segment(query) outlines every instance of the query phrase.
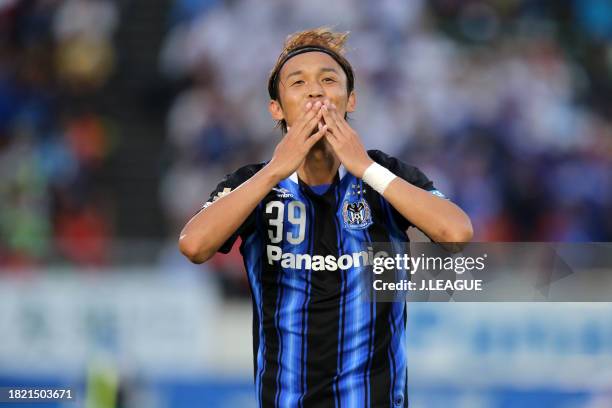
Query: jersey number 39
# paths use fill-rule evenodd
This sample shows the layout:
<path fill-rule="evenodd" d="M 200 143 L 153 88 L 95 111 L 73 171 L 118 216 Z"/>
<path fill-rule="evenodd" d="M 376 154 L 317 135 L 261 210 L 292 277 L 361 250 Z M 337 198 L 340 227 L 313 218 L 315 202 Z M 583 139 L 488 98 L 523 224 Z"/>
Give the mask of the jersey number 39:
<path fill-rule="evenodd" d="M 287 204 L 287 221 L 292 225 L 297 227 L 297 235 L 294 228 L 286 232 L 286 240 L 291 244 L 298 244 L 304 241 L 306 224 L 306 209 L 304 203 L 297 201 L 292 201 Z M 271 243 L 279 243 L 283 240 L 284 221 L 285 203 L 278 201 L 272 201 L 267 203 L 265 210 L 267 214 L 271 214 L 269 221 L 268 235 Z"/>

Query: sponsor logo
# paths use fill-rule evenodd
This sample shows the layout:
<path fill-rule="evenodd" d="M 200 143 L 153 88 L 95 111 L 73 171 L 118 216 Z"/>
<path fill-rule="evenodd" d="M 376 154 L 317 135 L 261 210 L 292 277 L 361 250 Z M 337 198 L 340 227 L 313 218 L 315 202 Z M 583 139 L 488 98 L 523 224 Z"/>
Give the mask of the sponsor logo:
<path fill-rule="evenodd" d="M 266 250 L 268 262 L 271 266 L 276 262 L 280 262 L 281 267 L 289 269 L 303 269 L 317 271 L 328 271 L 347 270 L 351 268 L 356 268 L 364 266 L 371 265 L 370 260 L 377 256 L 388 255 L 384 253 L 373 254 L 370 247 L 367 249 L 371 252 L 363 251 L 338 256 L 330 255 L 314 255 L 299 253 L 283 252 L 281 246 L 267 245 Z"/>
<path fill-rule="evenodd" d="M 276 192 L 278 198 L 294 198 L 294 195 L 288 190 L 284 188 L 280 187 L 275 187 L 271 189 Z"/>
<path fill-rule="evenodd" d="M 362 198 L 360 200 L 354 201 L 345 200 L 342 207 L 342 212 L 345 229 L 365 229 L 372 225 L 371 210 L 366 200 Z"/>

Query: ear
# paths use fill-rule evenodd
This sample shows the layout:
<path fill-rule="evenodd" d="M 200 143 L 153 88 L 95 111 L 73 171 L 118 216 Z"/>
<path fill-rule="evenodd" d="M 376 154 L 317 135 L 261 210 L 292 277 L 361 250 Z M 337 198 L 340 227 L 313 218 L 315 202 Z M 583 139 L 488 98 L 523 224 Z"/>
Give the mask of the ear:
<path fill-rule="evenodd" d="M 275 100 L 270 100 L 269 103 L 268 108 L 271 115 L 273 119 L 278 121 L 281 120 L 285 119 L 284 116 L 283 110 L 279 102 Z"/>
<path fill-rule="evenodd" d="M 354 112 L 356 107 L 356 93 L 354 89 L 349 95 L 346 108 L 346 112 Z"/>

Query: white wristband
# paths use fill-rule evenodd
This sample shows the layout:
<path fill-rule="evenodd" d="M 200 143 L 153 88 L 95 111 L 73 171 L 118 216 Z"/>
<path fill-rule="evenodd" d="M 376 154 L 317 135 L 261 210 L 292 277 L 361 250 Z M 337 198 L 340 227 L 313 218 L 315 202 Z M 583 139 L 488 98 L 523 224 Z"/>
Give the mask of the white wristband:
<path fill-rule="evenodd" d="M 397 176 L 387 169 L 377 163 L 372 163 L 365 171 L 362 177 L 363 182 L 364 181 L 380 194 L 382 195 L 389 185 Z"/>

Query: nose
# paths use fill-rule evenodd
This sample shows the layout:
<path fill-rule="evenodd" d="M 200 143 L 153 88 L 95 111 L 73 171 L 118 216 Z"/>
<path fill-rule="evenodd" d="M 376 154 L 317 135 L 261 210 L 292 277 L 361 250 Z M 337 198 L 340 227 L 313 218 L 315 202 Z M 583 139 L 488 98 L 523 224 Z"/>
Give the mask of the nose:
<path fill-rule="evenodd" d="M 325 96 L 323 87 L 318 82 L 314 82 L 310 84 L 308 89 L 307 90 L 309 99 L 313 99 L 322 98 Z"/>

